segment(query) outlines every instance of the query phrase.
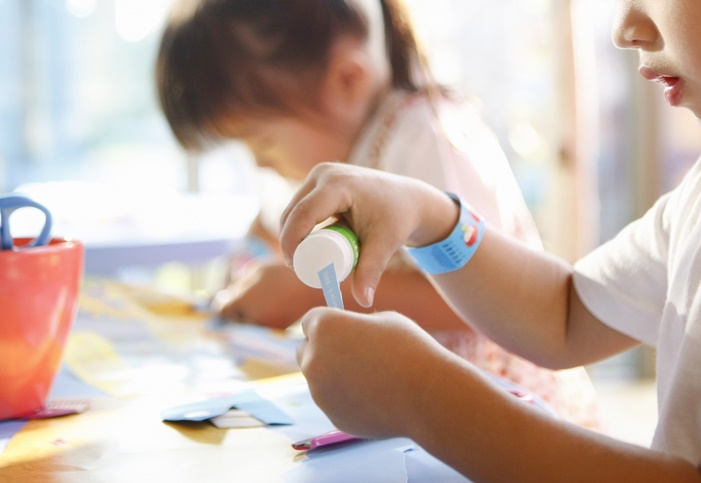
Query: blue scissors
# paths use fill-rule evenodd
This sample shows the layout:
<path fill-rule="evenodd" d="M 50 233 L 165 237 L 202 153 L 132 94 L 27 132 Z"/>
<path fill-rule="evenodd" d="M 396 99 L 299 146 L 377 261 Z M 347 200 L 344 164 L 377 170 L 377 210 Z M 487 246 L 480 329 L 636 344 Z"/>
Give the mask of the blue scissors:
<path fill-rule="evenodd" d="M 14 248 L 14 241 L 10 231 L 9 220 L 10 216 L 15 210 L 26 207 L 35 208 L 44 213 L 45 217 L 45 222 L 43 227 L 38 236 L 22 248 L 28 248 L 45 245 L 49 242 L 52 223 L 52 219 L 51 214 L 46 207 L 24 195 L 14 194 L 8 194 L 0 195 L 0 235 L 1 249 L 5 250 Z"/>

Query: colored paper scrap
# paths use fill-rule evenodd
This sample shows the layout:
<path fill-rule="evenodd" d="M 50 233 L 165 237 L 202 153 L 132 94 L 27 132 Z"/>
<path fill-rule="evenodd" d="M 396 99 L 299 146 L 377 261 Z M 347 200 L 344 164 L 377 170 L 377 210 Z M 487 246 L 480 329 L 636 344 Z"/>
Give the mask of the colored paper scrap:
<path fill-rule="evenodd" d="M 294 423 L 288 415 L 271 402 L 261 397 L 256 391 L 249 390 L 228 396 L 212 398 L 181 405 L 162 411 L 161 416 L 164 421 L 203 421 L 224 415 L 234 408 L 245 412 L 267 425 L 290 425 Z"/>
<path fill-rule="evenodd" d="M 343 309 L 344 307 L 339 284 L 333 262 L 328 265 L 319 271 L 318 274 L 325 300 L 328 307 Z"/>

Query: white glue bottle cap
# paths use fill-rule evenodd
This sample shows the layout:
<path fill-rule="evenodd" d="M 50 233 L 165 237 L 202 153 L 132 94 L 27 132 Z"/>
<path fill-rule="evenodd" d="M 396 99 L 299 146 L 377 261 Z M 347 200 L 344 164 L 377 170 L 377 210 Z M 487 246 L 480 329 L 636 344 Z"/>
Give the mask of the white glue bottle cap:
<path fill-rule="evenodd" d="M 339 283 L 349 275 L 357 263 L 359 248 L 357 236 L 346 226 L 337 224 L 328 226 L 313 232 L 299 244 L 293 256 L 293 267 L 296 274 L 301 281 L 312 288 L 321 288 L 321 283 L 319 277 L 319 271 L 333 263 L 337 279 Z"/>

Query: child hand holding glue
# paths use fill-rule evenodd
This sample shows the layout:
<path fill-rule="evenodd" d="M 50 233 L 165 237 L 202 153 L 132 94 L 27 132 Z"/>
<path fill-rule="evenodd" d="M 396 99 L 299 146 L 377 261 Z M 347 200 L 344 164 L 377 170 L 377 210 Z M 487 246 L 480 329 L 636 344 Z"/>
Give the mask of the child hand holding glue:
<path fill-rule="evenodd" d="M 344 309 L 340 284 L 351 272 L 355 267 L 359 254 L 359 244 L 357 236 L 347 226 L 340 224 L 333 224 L 312 232 L 296 249 L 293 259 L 293 268 L 298 278 L 309 287 L 322 289 L 327 306 L 342 309 Z"/>

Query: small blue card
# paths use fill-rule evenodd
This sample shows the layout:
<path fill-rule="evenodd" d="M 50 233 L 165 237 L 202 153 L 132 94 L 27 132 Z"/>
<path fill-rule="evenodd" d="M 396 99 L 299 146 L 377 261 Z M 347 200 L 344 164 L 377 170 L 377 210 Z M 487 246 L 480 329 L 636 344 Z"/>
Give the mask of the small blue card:
<path fill-rule="evenodd" d="M 227 413 L 230 409 L 235 408 L 245 411 L 255 418 L 268 425 L 293 425 L 291 418 L 271 402 L 263 398 L 253 390 L 249 390 L 229 396 L 213 398 L 177 406 L 161 411 L 163 421 L 204 421 Z"/>
<path fill-rule="evenodd" d="M 340 309 L 344 309 L 341 291 L 333 263 L 332 263 L 319 271 L 318 274 L 324 296 L 327 306 Z"/>

